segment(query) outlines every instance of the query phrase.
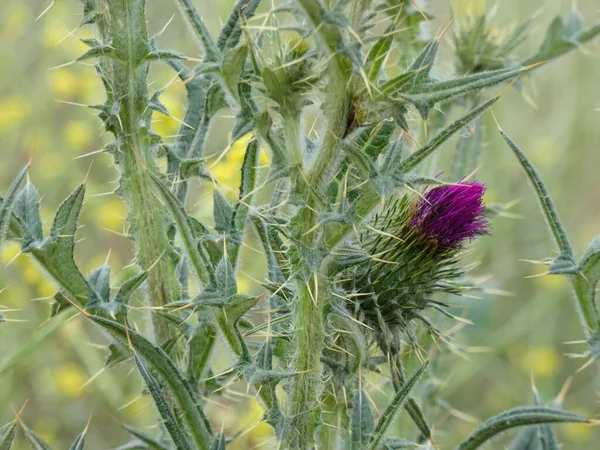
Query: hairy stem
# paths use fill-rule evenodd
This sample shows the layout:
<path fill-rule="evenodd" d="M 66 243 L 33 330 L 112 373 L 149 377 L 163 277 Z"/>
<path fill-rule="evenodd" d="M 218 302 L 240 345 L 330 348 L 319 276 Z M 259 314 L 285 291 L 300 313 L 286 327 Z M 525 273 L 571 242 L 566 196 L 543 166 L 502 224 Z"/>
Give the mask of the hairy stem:
<path fill-rule="evenodd" d="M 118 146 L 117 159 L 122 171 L 121 190 L 128 205 L 130 230 L 137 246 L 137 263 L 143 270 L 155 266 L 150 272 L 146 288 L 148 303 L 153 306 L 165 305 L 177 297 L 179 290 L 174 271 L 173 249 L 167 235 L 168 217 L 164 208 L 152 191 L 148 172 L 159 173 L 154 161 L 156 146 L 151 129 L 151 114 L 148 103 L 147 77 L 149 65 L 147 58 L 149 51 L 145 12 L 145 0 L 107 0 L 108 12 L 108 25 L 104 31 L 104 39 L 110 38 L 116 55 L 112 57 L 102 57 L 100 62 L 105 76 L 112 89 L 107 93 L 109 106 L 118 105 L 118 116 L 113 131 L 116 136 Z M 153 315 L 152 322 L 156 341 L 161 344 L 171 336 L 168 326 L 158 315 Z"/>

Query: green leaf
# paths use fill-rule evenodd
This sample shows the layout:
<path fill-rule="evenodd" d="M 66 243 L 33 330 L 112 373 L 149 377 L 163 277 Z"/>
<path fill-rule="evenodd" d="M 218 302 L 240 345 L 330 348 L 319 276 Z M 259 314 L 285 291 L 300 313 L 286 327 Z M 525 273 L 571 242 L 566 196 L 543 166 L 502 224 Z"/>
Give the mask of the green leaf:
<path fill-rule="evenodd" d="M 206 54 L 205 58 L 206 61 L 219 61 L 221 56 L 220 52 L 198 12 L 190 0 L 177 0 L 177 3 L 183 15 L 187 18 L 190 25 L 196 36 L 202 43 Z"/>
<path fill-rule="evenodd" d="M 376 80 L 379 75 L 382 66 L 385 60 L 386 56 L 389 52 L 393 41 L 393 35 L 391 32 L 393 27 L 389 27 L 385 34 L 377 40 L 369 52 L 367 57 L 365 66 L 368 80 L 372 82 Z"/>
<path fill-rule="evenodd" d="M 600 279 L 600 236 L 596 236 L 590 243 L 578 265 L 580 274 L 574 277 L 575 288 L 578 294 L 584 296 L 591 302 L 597 305 L 596 287 Z"/>
<path fill-rule="evenodd" d="M 200 237 L 194 232 L 199 228 L 194 225 L 191 217 L 187 213 L 184 207 L 162 181 L 152 174 L 148 174 L 155 188 L 155 192 L 165 205 L 174 221 L 177 229 L 182 239 L 186 254 L 194 272 L 198 279 L 204 283 L 208 282 L 210 276 L 208 267 L 211 266 L 199 248 L 198 243 Z"/>
<path fill-rule="evenodd" d="M 572 10 L 563 18 L 557 16 L 548 27 L 545 38 L 537 53 L 532 56 L 523 63 L 525 65 L 530 65 L 555 59 L 591 40 L 600 34 L 600 23 L 597 23 L 587 28 L 584 27 L 582 18 L 579 12 Z"/>
<path fill-rule="evenodd" d="M 220 433 L 214 440 L 212 444 L 211 445 L 210 450 L 225 450 L 226 448 L 226 439 L 224 433 Z"/>
<path fill-rule="evenodd" d="M 0 450 L 10 450 L 16 435 L 17 426 L 17 422 L 16 420 L 7 424 L 6 424 L 0 428 Z"/>
<path fill-rule="evenodd" d="M 85 442 L 85 438 L 87 431 L 87 426 L 86 429 L 79 435 L 77 437 L 74 442 L 70 448 L 70 450 L 83 450 L 84 448 Z"/>
<path fill-rule="evenodd" d="M 133 427 L 127 425 L 123 425 L 123 427 L 140 441 L 146 444 L 146 448 L 153 450 L 171 450 L 162 444 L 158 441 L 152 437 L 141 431 Z"/>
<path fill-rule="evenodd" d="M 390 404 L 383 413 L 377 424 L 368 448 L 372 450 L 377 450 L 386 434 L 392 422 L 398 411 L 402 408 L 409 397 L 410 393 L 429 364 L 430 360 L 427 360 L 407 381 L 398 392 Z"/>
<path fill-rule="evenodd" d="M 224 91 L 234 98 L 236 104 L 240 103 L 239 93 L 237 88 L 242 74 L 248 53 L 248 47 L 245 45 L 241 45 L 227 50 L 223 58 L 223 61 L 220 72 L 220 77 L 223 84 Z"/>
<path fill-rule="evenodd" d="M 216 282 L 215 287 L 215 291 L 222 299 L 227 299 L 237 294 L 237 286 L 235 272 L 229 259 L 226 255 L 220 261 L 215 270 L 215 278 Z"/>
<path fill-rule="evenodd" d="M 26 166 L 18 174 L 10 186 L 4 199 L 0 199 L 0 248 L 6 236 L 12 215 L 13 205 L 17 197 L 18 191 L 28 172 L 30 166 Z"/>
<path fill-rule="evenodd" d="M 89 316 L 90 320 L 98 324 L 123 346 L 129 347 L 129 341 L 133 348 L 144 361 L 159 377 L 169 391 L 169 395 L 178 405 L 182 418 L 185 422 L 194 440 L 196 446 L 200 449 L 208 449 L 213 437 L 211 426 L 200 406 L 196 401 L 191 388 L 170 359 L 164 352 L 135 331 L 111 320 L 98 316 Z"/>
<path fill-rule="evenodd" d="M 218 189 L 214 189 L 213 204 L 213 212 L 215 224 L 215 229 L 219 232 L 226 235 L 231 233 L 231 228 L 233 213 L 233 209 L 229 203 L 223 195 Z"/>
<path fill-rule="evenodd" d="M 516 144 L 504 131 L 500 130 L 500 132 L 505 141 L 514 153 L 527 175 L 534 188 L 546 219 L 550 227 L 553 236 L 560 250 L 560 256 L 555 260 L 563 260 L 567 263 L 572 265 L 576 273 L 577 270 L 572 249 L 566 233 L 557 213 L 546 187 L 537 171 L 525 155 Z"/>
<path fill-rule="evenodd" d="M 129 303 L 131 297 L 135 292 L 143 283 L 147 279 L 148 275 L 148 271 L 142 271 L 142 272 L 127 280 L 123 283 L 117 292 L 113 301 L 122 303 L 126 305 Z"/>
<path fill-rule="evenodd" d="M 241 170 L 241 182 L 239 190 L 239 199 L 234 208 L 232 222 L 233 220 L 233 227 L 238 233 L 242 233 L 245 227 L 250 206 L 251 206 L 257 179 L 257 173 L 260 156 L 260 150 L 257 141 L 253 141 L 248 144 L 245 152 Z"/>
<path fill-rule="evenodd" d="M 511 81 L 517 77 L 522 73 L 523 69 L 519 68 L 511 68 L 473 74 L 449 80 L 419 84 L 419 85 L 407 91 L 400 94 L 402 98 L 414 104 L 422 114 L 423 118 L 427 118 L 429 110 L 437 103 L 459 96 L 465 95 L 472 92 L 501 83 Z"/>
<path fill-rule="evenodd" d="M 419 448 L 424 447 L 424 445 L 409 441 L 404 439 L 394 438 L 389 438 L 385 439 L 384 438 L 383 447 L 386 450 L 395 450 L 411 448 Z"/>
<path fill-rule="evenodd" d="M 39 211 L 39 195 L 37 189 L 31 183 L 27 183 L 17 196 L 13 207 L 15 216 L 17 217 L 21 225 L 23 232 L 22 248 L 24 252 L 28 252 L 34 247 L 39 245 L 43 239 L 43 231 L 41 219 Z"/>
<path fill-rule="evenodd" d="M 429 78 L 429 74 L 436 58 L 439 47 L 439 41 L 433 40 L 427 44 L 419 54 L 415 60 L 407 70 L 406 73 L 414 72 L 415 76 L 413 80 L 413 86 L 424 82 Z"/>
<path fill-rule="evenodd" d="M 109 265 L 103 263 L 103 265 L 91 272 L 88 278 L 88 283 L 91 293 L 90 299 L 87 305 L 89 307 L 96 306 L 102 303 L 108 303 L 110 299 L 110 273 L 111 269 Z"/>
<path fill-rule="evenodd" d="M 78 302 L 84 305 L 89 295 L 89 289 L 87 281 L 75 263 L 73 257 L 77 224 L 85 193 L 85 185 L 80 185 L 60 206 L 55 217 L 49 237 L 44 239 L 41 246 L 32 250 L 32 255 L 39 262 L 46 272 L 66 293 L 70 297 L 71 301 Z"/>
<path fill-rule="evenodd" d="M 249 212 L 254 196 L 256 185 L 258 168 L 260 156 L 260 149 L 257 141 L 253 141 L 248 144 L 245 152 L 241 170 L 241 179 L 239 199 L 234 208 L 232 216 L 232 227 L 235 231 L 240 241 L 242 240 Z M 231 259 L 237 266 L 238 254 L 241 242 L 236 242 L 232 250 Z"/>
<path fill-rule="evenodd" d="M 500 98 L 496 96 L 471 111 L 447 127 L 435 137 L 425 146 L 416 151 L 404 160 L 399 169 L 402 173 L 406 173 L 414 168 L 429 156 L 459 130 L 470 123 L 473 120 L 479 116 L 495 103 Z"/>
<path fill-rule="evenodd" d="M 238 0 L 224 24 L 218 37 L 217 43 L 217 47 L 222 51 L 228 48 L 233 48 L 238 44 L 242 31 L 241 24 L 253 16 L 261 0 Z"/>
<path fill-rule="evenodd" d="M 375 430 L 375 421 L 371 409 L 369 400 L 363 389 L 356 391 L 352 402 L 351 435 L 352 450 L 361 450 L 367 445 L 372 436 L 372 434 Z"/>
<path fill-rule="evenodd" d="M 242 80 L 238 85 L 238 93 L 240 101 L 240 107 L 236 117 L 236 121 L 231 131 L 231 136 L 230 141 L 232 144 L 253 130 L 254 123 L 254 119 L 257 113 L 257 109 L 252 96 L 252 86 L 249 80 Z"/>
<path fill-rule="evenodd" d="M 542 446 L 538 426 L 529 426 L 513 441 L 510 447 L 510 450 L 544 450 Z"/>
<path fill-rule="evenodd" d="M 186 438 L 185 433 L 180 427 L 166 399 L 163 394 L 160 384 L 152 374 L 143 360 L 138 355 L 134 349 L 133 354 L 136 365 L 146 384 L 146 388 L 153 398 L 155 404 L 162 418 L 164 425 L 172 439 L 177 449 L 190 450 L 193 448 Z"/>
<path fill-rule="evenodd" d="M 527 425 L 554 423 L 587 423 L 588 419 L 583 416 L 565 411 L 557 408 L 544 406 L 529 406 L 525 407 L 517 407 L 497 415 L 487 420 L 480 425 L 462 442 L 454 450 L 475 450 L 497 435 L 511 428 Z"/>
<path fill-rule="evenodd" d="M 52 448 L 36 433 L 32 430 L 28 428 L 24 427 L 25 436 L 32 450 L 52 450 Z"/>

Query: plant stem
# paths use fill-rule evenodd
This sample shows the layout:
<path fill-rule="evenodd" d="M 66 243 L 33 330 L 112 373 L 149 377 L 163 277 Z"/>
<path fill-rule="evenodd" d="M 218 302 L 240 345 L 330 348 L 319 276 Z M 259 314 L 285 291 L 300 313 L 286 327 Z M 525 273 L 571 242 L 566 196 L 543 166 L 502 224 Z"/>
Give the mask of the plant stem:
<path fill-rule="evenodd" d="M 151 112 L 148 105 L 147 75 L 149 67 L 147 59 L 149 51 L 145 12 L 145 0 L 106 0 L 108 8 L 108 26 L 103 30 L 105 39 L 110 38 L 116 57 L 101 57 L 101 63 L 112 90 L 107 93 L 109 106 L 118 105 L 118 125 L 114 127 L 118 145 L 117 161 L 122 169 L 121 189 L 128 205 L 130 229 L 137 246 L 137 263 L 143 269 L 154 268 L 149 275 L 146 289 L 148 302 L 152 306 L 162 306 L 177 298 L 179 290 L 174 271 L 175 265 L 173 258 L 174 251 L 167 236 L 168 217 L 163 207 L 152 191 L 148 171 L 158 173 L 154 160 L 155 144 L 151 129 Z M 166 322 L 157 315 L 152 315 L 154 338 L 158 344 L 166 341 L 172 334 Z"/>
<path fill-rule="evenodd" d="M 323 309 L 325 305 L 325 297 L 319 295 L 319 291 L 324 291 L 324 285 L 319 286 L 320 280 L 317 277 L 301 285 L 298 298 L 294 312 L 294 328 L 296 336 L 296 352 L 294 360 L 294 369 L 298 374 L 295 379 L 290 397 L 290 414 L 297 419 L 296 433 L 289 437 L 300 448 L 308 448 L 312 444 L 314 431 L 316 425 L 315 420 L 318 416 L 317 401 L 321 379 L 320 359 L 324 343 L 324 330 Z"/>
<path fill-rule="evenodd" d="M 297 191 L 301 195 L 306 194 L 309 206 L 300 219 L 296 233 L 302 247 L 313 248 L 319 243 L 314 230 L 318 220 L 318 213 L 327 208 L 323 201 L 326 188 L 339 166 L 340 143 L 346 131 L 350 101 L 348 93 L 349 71 L 348 62 L 337 50 L 341 40 L 338 28 L 334 25 L 321 22 L 325 12 L 318 0 L 299 0 L 298 2 L 312 26 L 317 30 L 325 51 L 332 56 L 328 65 L 328 78 L 329 86 L 324 103 L 326 116 L 329 120 L 326 131 L 314 163 L 306 177 L 308 189 Z M 328 298 L 328 287 L 324 279 L 316 274 L 314 267 L 308 271 L 300 267 L 298 271 L 311 275 L 300 281 L 299 294 L 294 308 L 295 350 L 293 368 L 298 373 L 293 380 L 289 396 L 288 412 L 294 419 L 296 431 L 286 439 L 289 447 L 309 448 L 313 445 L 316 426 L 320 411 L 319 398 L 322 372 L 320 360 L 324 344 L 324 312 Z M 286 139 L 297 139 L 292 135 L 298 131 L 292 128 L 286 131 L 293 132 Z M 300 261 L 301 266 L 307 262 Z"/>

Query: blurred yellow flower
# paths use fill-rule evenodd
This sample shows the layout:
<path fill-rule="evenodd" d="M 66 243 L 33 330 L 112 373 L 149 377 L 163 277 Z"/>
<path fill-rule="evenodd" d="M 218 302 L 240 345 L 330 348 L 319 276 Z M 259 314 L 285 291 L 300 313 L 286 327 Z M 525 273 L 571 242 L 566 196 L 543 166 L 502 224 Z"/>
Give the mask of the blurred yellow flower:
<path fill-rule="evenodd" d="M 550 289 L 567 288 L 568 286 L 568 278 L 564 276 L 558 275 L 547 275 L 533 278 L 536 284 L 543 288 L 552 288 Z M 531 273 L 535 274 L 539 273 L 539 266 L 535 266 L 538 268 Z"/>
<path fill-rule="evenodd" d="M 42 275 L 39 269 L 32 263 L 28 263 L 23 265 L 21 271 L 21 279 L 26 283 L 32 285 L 36 284 L 42 279 Z"/>
<path fill-rule="evenodd" d="M 79 79 L 69 67 L 57 69 L 50 72 L 48 80 L 50 89 L 54 95 L 66 97 L 73 96 L 78 90 L 78 85 Z"/>
<path fill-rule="evenodd" d="M 541 346 L 539 347 L 534 347 L 526 351 L 520 358 L 520 364 L 523 370 L 531 374 L 535 377 L 545 377 L 554 375 L 559 371 L 561 364 L 560 356 L 556 350 L 550 347 Z"/>
<path fill-rule="evenodd" d="M 96 210 L 96 217 L 100 226 L 116 231 L 119 231 L 123 228 L 126 211 L 124 203 L 116 196 L 102 203 Z"/>
<path fill-rule="evenodd" d="M 78 96 L 79 100 L 87 104 L 95 104 L 104 102 L 105 95 L 103 87 L 100 79 L 93 68 L 86 67 L 85 70 L 79 70 L 77 74 L 78 82 Z"/>
<path fill-rule="evenodd" d="M 51 49 L 57 46 L 57 45 L 67 34 L 65 30 L 58 23 L 54 22 L 50 23 L 43 28 L 41 35 L 41 39 L 42 43 L 47 49 Z"/>
<path fill-rule="evenodd" d="M 57 390 L 62 394 L 69 397 L 79 397 L 82 393 L 82 387 L 87 380 L 87 376 L 80 366 L 74 363 L 70 362 L 61 366 L 54 374 L 54 383 Z"/>
<path fill-rule="evenodd" d="M 254 137 L 252 133 L 248 133 L 233 143 L 224 156 L 215 164 L 210 169 L 211 175 L 221 184 L 234 190 L 224 192 L 233 196 L 234 192 L 238 190 L 241 179 L 241 169 L 246 149 L 248 145 Z M 264 165 L 268 164 L 269 158 L 264 149 L 261 149 L 260 160 L 259 164 Z"/>
<path fill-rule="evenodd" d="M 31 19 L 31 14 L 29 9 L 25 3 L 14 3 L 5 13 L 5 20 L 3 24 L 3 32 L 8 36 L 10 36 L 19 33 Z"/>
<path fill-rule="evenodd" d="M 7 264 L 15 259 L 20 252 L 21 246 L 16 242 L 9 242 L 4 244 L 2 249 L 1 256 L 3 263 Z"/>
<path fill-rule="evenodd" d="M 47 180 L 53 180 L 64 174 L 65 170 L 64 156 L 59 153 L 61 152 L 51 151 L 45 151 L 34 160 L 35 166 L 41 170 L 36 170 L 36 176 L 40 176 Z"/>
<path fill-rule="evenodd" d="M 27 116 L 29 112 L 29 106 L 26 100 L 22 96 L 13 95 L 0 100 L 0 132 L 1 132 L 21 123 Z"/>
<path fill-rule="evenodd" d="M 42 298 L 50 297 L 54 295 L 57 291 L 57 289 L 53 283 L 45 276 L 37 283 L 37 289 L 38 295 Z"/>
<path fill-rule="evenodd" d="M 71 150 L 76 151 L 87 147 L 92 139 L 92 128 L 89 123 L 82 121 L 69 121 L 64 125 L 62 132 L 63 140 L 70 146 Z"/>
<path fill-rule="evenodd" d="M 25 287 L 16 283 L 9 286 L 9 288 L 4 290 L 0 299 L 0 304 L 7 307 L 12 308 L 21 308 L 31 298 L 30 291 Z"/>
<path fill-rule="evenodd" d="M 153 127 L 155 131 L 163 137 L 176 135 L 179 128 L 180 124 L 175 118 L 179 119 L 183 119 L 184 111 L 184 104 L 179 96 L 170 92 L 166 92 L 161 95 L 160 100 L 163 105 L 167 108 L 172 117 L 168 116 L 156 111 L 153 112 Z M 190 126 L 194 126 L 194 124 L 190 124 Z"/>

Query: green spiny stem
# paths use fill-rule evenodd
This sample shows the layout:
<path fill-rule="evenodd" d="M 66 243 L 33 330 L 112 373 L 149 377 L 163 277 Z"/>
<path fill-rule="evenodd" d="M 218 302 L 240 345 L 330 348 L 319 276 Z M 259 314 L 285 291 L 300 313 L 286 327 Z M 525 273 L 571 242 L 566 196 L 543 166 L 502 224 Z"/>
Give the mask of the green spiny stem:
<path fill-rule="evenodd" d="M 112 88 L 111 97 L 120 103 L 118 112 L 120 129 L 116 133 L 118 138 L 123 192 L 129 208 L 129 219 L 137 250 L 137 262 L 144 270 L 155 265 L 148 278 L 147 297 L 151 305 L 160 306 L 170 302 L 177 297 L 179 290 L 174 271 L 173 250 L 167 236 L 168 217 L 163 207 L 152 191 L 148 171 L 157 172 L 154 159 L 154 147 L 148 108 L 147 76 L 149 65 L 147 58 L 149 51 L 145 12 L 145 0 L 106 0 L 109 15 L 105 38 L 109 38 L 116 54 L 115 58 L 102 58 L 109 72 L 105 74 Z M 164 342 L 172 335 L 166 323 L 156 315 L 152 319 L 157 342 Z"/>
<path fill-rule="evenodd" d="M 183 15 L 188 18 L 188 22 L 195 35 L 203 44 L 206 54 L 205 60 L 206 62 L 219 60 L 221 56 L 216 44 L 212 38 L 205 24 L 190 0 L 177 0 L 177 5 L 182 11 Z"/>
<path fill-rule="evenodd" d="M 315 161 L 307 177 L 310 194 L 308 198 L 312 208 L 310 213 L 300 221 L 297 234 L 308 247 L 314 246 L 314 236 L 313 229 L 317 222 L 317 215 L 315 211 L 323 210 L 322 197 L 328 183 L 339 166 L 340 158 L 340 143 L 346 131 L 350 106 L 350 98 L 348 94 L 349 69 L 347 60 L 337 51 L 342 39 L 335 25 L 322 23 L 325 11 L 318 0 L 300 0 L 298 2 L 312 26 L 317 30 L 326 53 L 332 55 L 328 67 L 329 88 L 325 100 L 326 115 L 329 120 L 324 138 Z M 294 324 L 296 332 L 293 368 L 298 374 L 293 380 L 290 393 L 289 412 L 294 418 L 297 431 L 288 440 L 288 445 L 309 448 L 314 441 L 316 422 L 320 408 L 318 401 L 322 370 L 320 360 L 324 344 L 324 321 L 323 312 L 328 300 L 327 283 L 315 274 L 313 278 L 302 282 L 294 310 Z"/>
<path fill-rule="evenodd" d="M 316 275 L 312 280 L 308 280 L 301 285 L 294 311 L 294 327 L 296 338 L 294 361 L 294 370 L 299 373 L 294 379 L 289 401 L 289 413 L 296 418 L 296 431 L 289 436 L 288 443 L 289 447 L 310 448 L 314 440 L 314 433 L 316 426 L 317 413 L 320 406 L 317 401 L 321 384 L 321 373 L 320 360 L 324 344 L 324 324 L 323 311 L 326 304 L 326 297 L 321 294 L 326 292 L 326 285 Z"/>

